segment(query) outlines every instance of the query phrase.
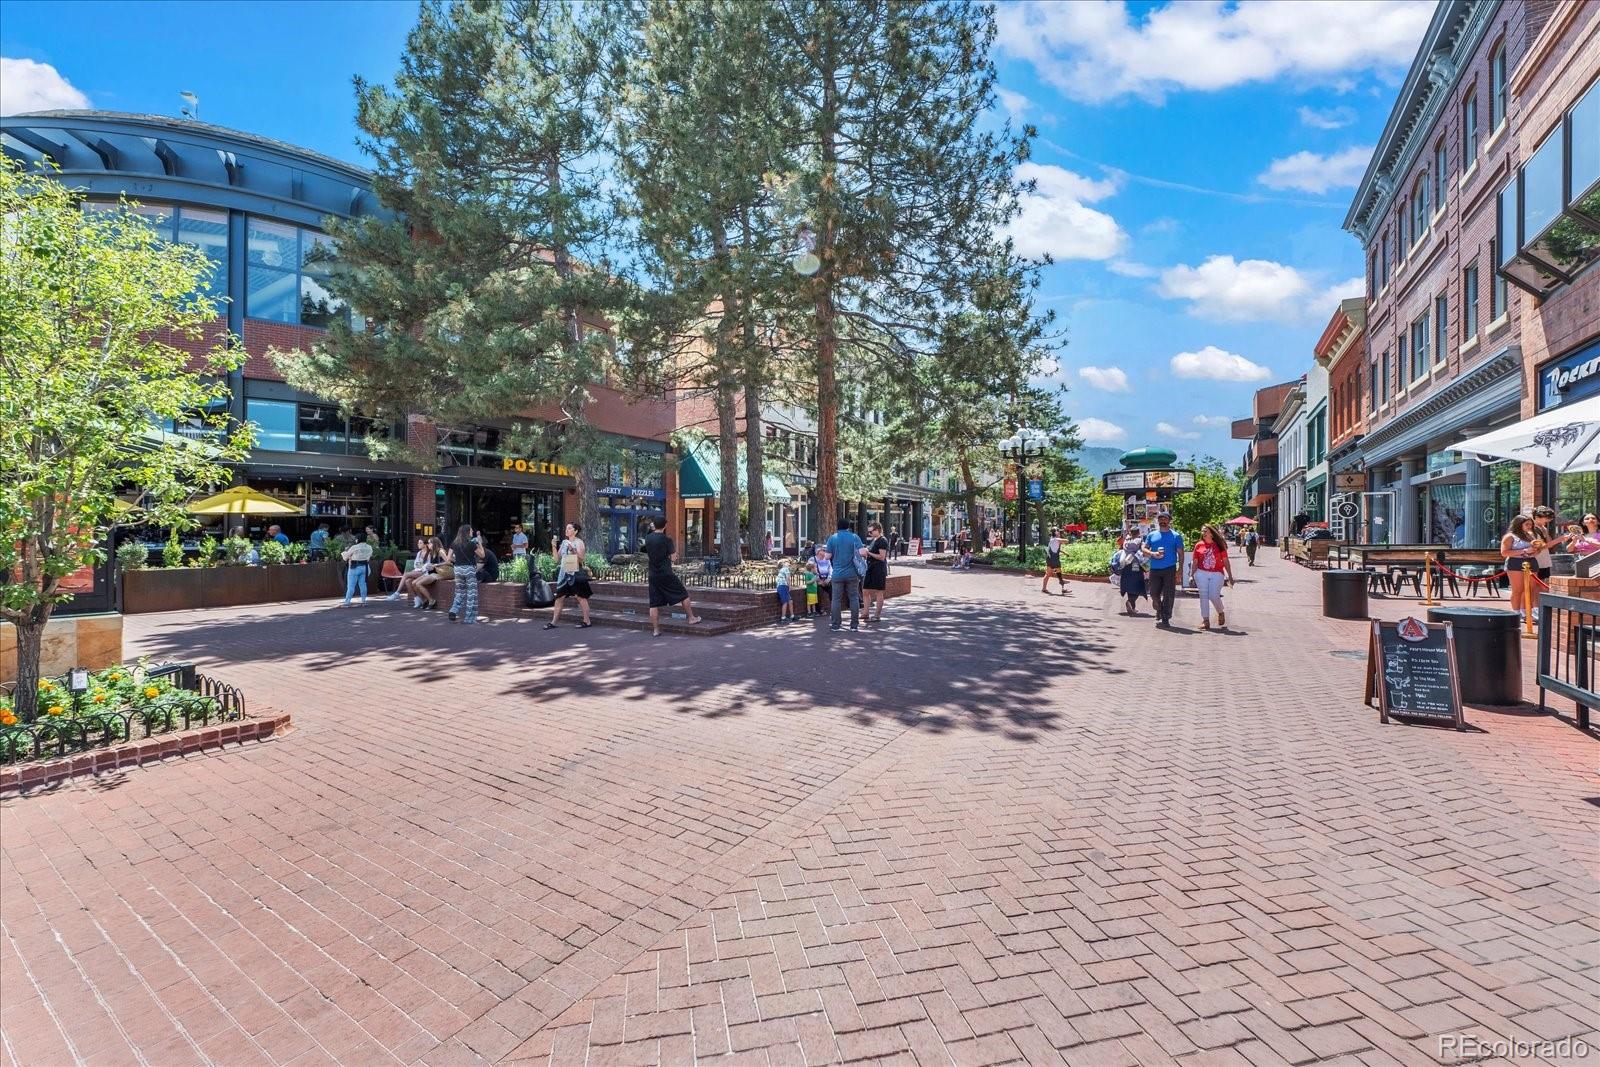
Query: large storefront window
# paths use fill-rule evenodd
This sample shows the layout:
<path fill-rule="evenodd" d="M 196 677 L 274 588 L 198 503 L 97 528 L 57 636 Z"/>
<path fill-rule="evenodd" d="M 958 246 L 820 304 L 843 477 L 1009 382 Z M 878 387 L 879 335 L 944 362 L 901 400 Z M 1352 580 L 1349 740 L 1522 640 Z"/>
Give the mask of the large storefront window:
<path fill-rule="evenodd" d="M 209 261 L 211 269 L 205 291 L 212 298 L 227 297 L 229 285 L 228 258 L 228 216 L 226 212 L 193 207 L 158 204 L 129 205 L 129 211 L 143 220 L 163 240 L 189 245 L 200 249 Z M 89 211 L 116 211 L 122 208 L 121 202 L 85 201 L 84 208 Z M 216 311 L 220 316 L 223 312 L 220 303 Z"/>
<path fill-rule="evenodd" d="M 559 539 L 564 524 L 562 495 L 559 491 L 525 490 L 516 488 L 449 485 L 441 487 L 437 519 L 441 537 L 448 542 L 462 523 L 469 523 L 483 534 L 490 547 L 502 558 L 509 558 L 512 527 L 519 522 L 523 525 L 533 551 L 547 553 L 551 551 L 552 538 Z"/>
<path fill-rule="evenodd" d="M 344 455 L 368 455 L 366 439 L 376 432 L 385 432 L 385 428 L 362 416 L 345 417 L 332 405 L 252 398 L 246 400 L 246 420 L 257 425 L 255 448 L 277 451 L 292 451 Z"/>
<path fill-rule="evenodd" d="M 1595 472 L 1585 472 L 1561 474 L 1545 472 L 1547 477 L 1554 483 L 1550 499 L 1554 501 L 1553 506 L 1561 523 L 1579 523 L 1585 514 L 1596 512 L 1600 505 L 1597 500 Z"/>
<path fill-rule="evenodd" d="M 313 230 L 252 217 L 248 221 L 247 288 L 246 314 L 252 318 L 325 328 L 333 321 L 348 316 L 347 306 L 327 289 L 336 257 L 332 238 Z"/>

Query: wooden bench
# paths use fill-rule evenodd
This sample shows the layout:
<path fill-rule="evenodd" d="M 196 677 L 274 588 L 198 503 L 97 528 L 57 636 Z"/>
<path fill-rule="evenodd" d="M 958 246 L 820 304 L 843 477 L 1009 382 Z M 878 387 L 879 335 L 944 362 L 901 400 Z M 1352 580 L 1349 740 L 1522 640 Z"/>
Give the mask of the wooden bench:
<path fill-rule="evenodd" d="M 1292 537 L 1287 540 L 1288 554 L 1290 558 L 1313 569 L 1323 569 L 1327 567 L 1330 553 L 1335 546 L 1344 543 L 1326 538 L 1304 538 Z"/>

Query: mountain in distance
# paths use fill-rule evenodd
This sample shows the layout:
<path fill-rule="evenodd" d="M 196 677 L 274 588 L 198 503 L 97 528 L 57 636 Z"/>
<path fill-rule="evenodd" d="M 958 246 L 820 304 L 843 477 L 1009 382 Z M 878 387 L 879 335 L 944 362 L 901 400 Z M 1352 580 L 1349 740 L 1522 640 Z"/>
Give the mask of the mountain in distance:
<path fill-rule="evenodd" d="M 1098 480 L 1106 473 L 1120 468 L 1120 458 L 1127 449 L 1108 446 L 1084 446 L 1071 453 L 1071 458 L 1083 469 L 1086 474 Z"/>

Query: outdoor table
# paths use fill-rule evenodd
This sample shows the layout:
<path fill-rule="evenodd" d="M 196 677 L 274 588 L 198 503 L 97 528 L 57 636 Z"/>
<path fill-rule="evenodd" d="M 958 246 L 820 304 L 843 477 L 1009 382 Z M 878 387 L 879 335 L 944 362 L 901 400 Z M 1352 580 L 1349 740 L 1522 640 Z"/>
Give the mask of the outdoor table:
<path fill-rule="evenodd" d="M 1516 612 L 1504 609 L 1475 606 L 1429 608 L 1427 616 L 1429 622 L 1451 622 L 1456 650 L 1456 664 L 1462 701 L 1473 704 L 1504 705 L 1520 703 L 1522 698 L 1521 642 L 1519 631 L 1521 616 Z"/>

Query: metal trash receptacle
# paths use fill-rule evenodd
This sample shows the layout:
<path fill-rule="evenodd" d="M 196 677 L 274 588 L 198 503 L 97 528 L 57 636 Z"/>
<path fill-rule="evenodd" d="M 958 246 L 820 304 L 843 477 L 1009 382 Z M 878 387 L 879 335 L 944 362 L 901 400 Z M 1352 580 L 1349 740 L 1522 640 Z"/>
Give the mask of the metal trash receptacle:
<path fill-rule="evenodd" d="M 1330 618 L 1353 619 L 1368 619 L 1368 596 L 1367 591 L 1368 575 L 1365 571 L 1332 569 L 1322 572 L 1323 615 Z"/>
<path fill-rule="evenodd" d="M 1428 609 L 1428 622 L 1451 622 L 1455 646 L 1458 678 L 1462 701 L 1467 704 L 1508 705 L 1520 703 L 1522 699 L 1522 643 L 1520 635 L 1521 617 L 1516 611 L 1484 607 L 1453 606 Z"/>

